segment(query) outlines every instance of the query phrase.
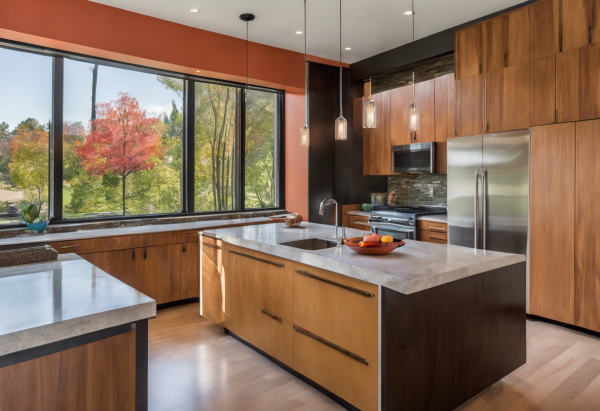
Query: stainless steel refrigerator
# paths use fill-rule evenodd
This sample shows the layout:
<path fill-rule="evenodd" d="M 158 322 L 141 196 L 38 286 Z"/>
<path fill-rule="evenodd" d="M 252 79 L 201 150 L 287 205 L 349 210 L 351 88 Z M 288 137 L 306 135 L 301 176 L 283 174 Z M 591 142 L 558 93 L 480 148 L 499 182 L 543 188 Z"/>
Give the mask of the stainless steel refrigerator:
<path fill-rule="evenodd" d="M 529 129 L 449 139 L 447 147 L 448 153 L 448 244 L 481 249 L 528 255 L 529 158 L 530 142 Z"/>

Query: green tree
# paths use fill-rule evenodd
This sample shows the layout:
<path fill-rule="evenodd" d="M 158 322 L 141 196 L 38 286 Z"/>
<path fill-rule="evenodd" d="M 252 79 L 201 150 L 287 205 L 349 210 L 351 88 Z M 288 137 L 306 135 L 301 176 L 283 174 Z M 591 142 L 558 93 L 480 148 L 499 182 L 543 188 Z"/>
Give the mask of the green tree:
<path fill-rule="evenodd" d="M 48 181 L 48 132 L 36 120 L 28 119 L 19 125 L 15 131 L 11 141 L 11 159 L 9 166 L 11 178 L 15 184 L 25 190 L 25 198 L 32 199 L 41 205 L 43 203 L 42 198 L 47 198 Z"/>

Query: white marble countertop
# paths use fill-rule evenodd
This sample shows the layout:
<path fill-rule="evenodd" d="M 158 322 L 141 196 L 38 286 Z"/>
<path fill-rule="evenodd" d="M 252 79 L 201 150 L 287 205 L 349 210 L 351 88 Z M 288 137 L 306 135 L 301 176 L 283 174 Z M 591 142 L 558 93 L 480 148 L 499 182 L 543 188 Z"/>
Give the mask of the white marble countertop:
<path fill-rule="evenodd" d="M 71 232 L 59 233 L 48 233 L 40 235 L 35 235 L 29 234 L 0 239 L 0 246 L 7 245 L 34 244 L 47 244 L 52 242 L 61 241 L 77 240 L 106 237 L 164 232 L 186 230 L 203 230 L 207 227 L 213 227 L 244 223 L 252 223 L 268 221 L 269 217 L 257 217 L 253 218 L 224 219 L 214 220 L 209 220 L 186 223 L 164 224 L 145 225 L 141 226 L 112 228 L 84 230 Z"/>
<path fill-rule="evenodd" d="M 206 230 L 205 235 L 216 237 L 228 243 L 345 275 L 394 290 L 404 294 L 411 294 L 456 280 L 525 261 L 525 255 L 520 255 L 478 250 L 455 246 L 407 240 L 405 245 L 386 255 L 376 256 L 358 254 L 345 246 L 313 251 L 299 249 L 281 245 L 280 243 L 307 238 L 330 238 L 334 236 L 333 226 L 302 222 L 301 228 L 288 228 L 283 224 L 275 224 Z M 362 236 L 365 232 L 346 228 L 346 237 Z"/>
<path fill-rule="evenodd" d="M 156 302 L 84 260 L 71 254 L 60 256 L 59 261 L 3 268 L 0 269 L 0 356 L 112 327 L 156 316 Z"/>

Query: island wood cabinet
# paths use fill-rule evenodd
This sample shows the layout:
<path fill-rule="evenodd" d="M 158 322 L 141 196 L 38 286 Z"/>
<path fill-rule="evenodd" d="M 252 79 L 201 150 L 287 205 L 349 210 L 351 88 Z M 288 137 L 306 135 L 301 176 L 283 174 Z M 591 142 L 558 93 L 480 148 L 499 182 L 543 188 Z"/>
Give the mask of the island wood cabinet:
<path fill-rule="evenodd" d="M 597 205 L 600 197 L 600 120 L 543 126 L 532 128 L 531 142 L 530 253 L 530 310 L 533 314 L 600 332 L 600 294 L 597 285 L 600 281 L 600 235 L 598 228 L 600 213 Z"/>
<path fill-rule="evenodd" d="M 225 278 L 225 327 L 232 333 L 362 410 L 369 411 L 378 409 L 378 357 L 379 353 L 378 326 L 378 287 L 361 281 L 251 250 L 223 243 L 222 271 Z"/>

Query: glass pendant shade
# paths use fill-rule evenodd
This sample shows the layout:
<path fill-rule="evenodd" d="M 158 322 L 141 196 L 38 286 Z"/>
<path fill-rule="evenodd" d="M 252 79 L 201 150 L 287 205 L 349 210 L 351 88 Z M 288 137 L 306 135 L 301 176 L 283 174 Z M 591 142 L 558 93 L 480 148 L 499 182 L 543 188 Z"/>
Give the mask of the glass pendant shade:
<path fill-rule="evenodd" d="M 420 118 L 419 109 L 414 100 L 410 105 L 408 111 L 408 115 L 409 127 L 410 131 L 415 131 L 419 130 L 420 124 Z"/>
<path fill-rule="evenodd" d="M 347 120 L 342 116 L 341 116 L 335 120 L 335 140 L 347 140 Z"/>
<path fill-rule="evenodd" d="M 309 128 L 307 124 L 305 124 L 300 130 L 300 144 L 303 146 L 309 146 L 310 139 L 309 132 Z"/>
<path fill-rule="evenodd" d="M 377 127 L 377 105 L 376 101 L 371 98 L 370 100 L 366 101 L 363 107 L 363 128 L 369 129 L 373 129 Z"/>

